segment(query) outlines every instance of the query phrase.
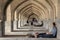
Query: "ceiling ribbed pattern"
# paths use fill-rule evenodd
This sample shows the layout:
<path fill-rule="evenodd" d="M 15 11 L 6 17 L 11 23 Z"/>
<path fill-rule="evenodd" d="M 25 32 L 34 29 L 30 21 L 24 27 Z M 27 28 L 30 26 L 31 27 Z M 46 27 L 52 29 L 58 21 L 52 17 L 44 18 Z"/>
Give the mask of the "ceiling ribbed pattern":
<path fill-rule="evenodd" d="M 27 18 L 29 17 L 29 15 L 33 14 L 33 13 L 37 15 L 40 19 L 52 19 L 56 18 L 54 16 L 56 13 L 56 9 L 54 3 L 50 0 L 13 0 L 11 4 L 12 11 L 13 15 L 12 13 L 12 17 L 14 20 L 14 14 L 16 10 L 18 16 L 21 15 L 22 17 L 22 15 Z M 53 18 L 51 18 L 51 17 L 52 17 Z"/>

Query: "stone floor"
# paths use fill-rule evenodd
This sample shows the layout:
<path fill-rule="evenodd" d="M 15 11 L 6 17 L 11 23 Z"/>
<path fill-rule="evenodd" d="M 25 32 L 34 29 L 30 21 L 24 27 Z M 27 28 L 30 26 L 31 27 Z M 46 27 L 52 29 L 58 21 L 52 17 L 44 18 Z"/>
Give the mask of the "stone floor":
<path fill-rule="evenodd" d="M 58 40 L 60 39 L 52 38 L 24 38 L 14 37 L 11 37 L 7 38 L 0 38 L 0 40 Z"/>

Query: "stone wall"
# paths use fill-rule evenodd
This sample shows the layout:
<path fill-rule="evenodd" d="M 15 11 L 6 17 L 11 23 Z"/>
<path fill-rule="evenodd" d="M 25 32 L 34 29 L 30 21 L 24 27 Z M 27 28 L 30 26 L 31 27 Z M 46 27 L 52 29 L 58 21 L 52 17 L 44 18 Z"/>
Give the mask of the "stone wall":
<path fill-rule="evenodd" d="M 1 1 L 3 0 L 0 0 L 0 35 L 1 37 L 2 35 L 1 36 L 2 32 L 2 27 L 3 29 L 2 25 L 4 24 L 1 24 L 1 23 L 3 20 L 4 14 L 3 16 L 3 11 L 5 4 L 7 1 L 8 0 Z M 57 24 L 58 32 L 57 38 L 60 38 L 60 0 L 58 0 L 57 11 L 56 23 Z M 47 22 L 47 24 L 48 24 L 48 23 Z"/>

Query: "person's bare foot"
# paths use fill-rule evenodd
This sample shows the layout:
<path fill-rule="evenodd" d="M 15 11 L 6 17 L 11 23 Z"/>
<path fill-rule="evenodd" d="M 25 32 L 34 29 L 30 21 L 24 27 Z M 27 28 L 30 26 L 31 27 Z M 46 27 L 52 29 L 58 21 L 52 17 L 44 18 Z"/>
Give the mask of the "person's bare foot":
<path fill-rule="evenodd" d="M 36 32 L 34 35 L 36 39 L 38 37 L 36 36 L 40 33 Z"/>

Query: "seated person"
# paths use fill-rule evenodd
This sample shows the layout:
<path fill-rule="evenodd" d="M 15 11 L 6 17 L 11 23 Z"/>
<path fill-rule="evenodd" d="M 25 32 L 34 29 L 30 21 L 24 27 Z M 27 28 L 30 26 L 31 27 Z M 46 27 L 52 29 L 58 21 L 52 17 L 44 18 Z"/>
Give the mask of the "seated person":
<path fill-rule="evenodd" d="M 34 36 L 45 38 L 56 38 L 57 34 L 57 30 L 55 22 L 53 22 L 53 27 L 51 31 L 51 32 L 44 33 L 40 33 L 37 35 Z"/>
<path fill-rule="evenodd" d="M 41 21 L 41 24 L 37 22 L 32 23 L 34 24 L 34 26 L 38 27 L 42 27 L 43 25 L 43 21 Z"/>

